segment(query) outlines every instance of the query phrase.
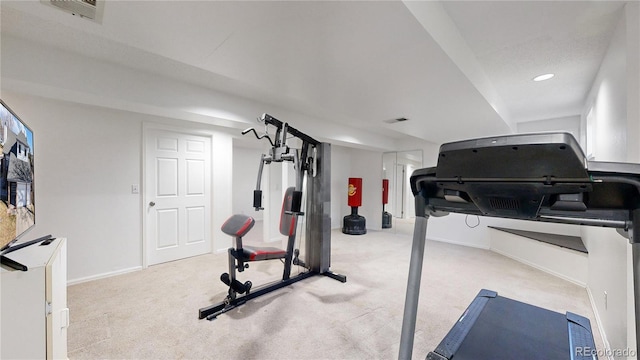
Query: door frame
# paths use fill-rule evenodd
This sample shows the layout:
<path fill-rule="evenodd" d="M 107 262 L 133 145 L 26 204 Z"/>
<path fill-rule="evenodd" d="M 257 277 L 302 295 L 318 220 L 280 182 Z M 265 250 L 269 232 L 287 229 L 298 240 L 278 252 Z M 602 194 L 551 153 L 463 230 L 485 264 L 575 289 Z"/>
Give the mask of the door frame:
<path fill-rule="evenodd" d="M 400 214 L 394 215 L 394 217 L 403 219 L 405 218 L 406 202 L 406 175 L 407 165 L 402 163 L 397 163 L 396 161 L 394 174 L 395 176 L 394 198 L 395 206 L 395 210 L 396 214 L 400 209 Z"/>
<path fill-rule="evenodd" d="M 213 178 L 214 176 L 214 145 L 213 147 L 214 136 L 212 132 L 200 128 L 187 126 L 185 127 L 179 127 L 166 124 L 147 122 L 143 122 L 142 135 L 142 146 L 141 151 L 142 155 L 141 170 L 142 174 L 141 181 L 139 188 L 141 201 L 142 233 L 142 269 L 149 268 L 148 239 L 148 234 L 147 227 L 148 223 L 147 216 L 148 218 L 147 206 L 148 202 L 146 185 L 148 176 L 146 171 L 147 159 L 147 137 L 150 130 L 160 130 L 183 134 L 200 136 L 209 138 L 211 142 L 210 150 L 211 166 L 211 173 L 210 186 L 211 190 L 209 208 L 210 206 L 210 213 L 213 214 L 214 194 Z M 210 238 L 211 252 L 215 252 L 214 243 L 214 227 L 213 216 L 208 219 L 210 230 Z"/>

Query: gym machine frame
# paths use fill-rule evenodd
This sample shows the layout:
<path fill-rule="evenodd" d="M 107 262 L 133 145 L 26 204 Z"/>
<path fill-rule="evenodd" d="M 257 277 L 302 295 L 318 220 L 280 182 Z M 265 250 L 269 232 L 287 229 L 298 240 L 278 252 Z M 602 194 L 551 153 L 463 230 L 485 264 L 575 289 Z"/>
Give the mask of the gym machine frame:
<path fill-rule="evenodd" d="M 415 200 L 416 215 L 399 353 L 399 359 L 411 359 L 412 355 L 427 226 L 429 216 L 444 216 L 451 212 L 483 216 L 616 228 L 621 235 L 628 237 L 632 247 L 632 260 L 635 308 L 636 350 L 640 350 L 640 164 L 588 161 L 573 136 L 566 133 L 546 133 L 503 136 L 470 140 L 444 144 L 440 148 L 437 167 L 414 170 L 410 181 Z"/>
<path fill-rule="evenodd" d="M 244 295 L 236 296 L 236 292 L 230 287 L 229 296 L 224 301 L 199 310 L 199 319 L 206 318 L 210 320 L 252 299 L 315 275 L 324 275 L 344 283 L 347 276 L 330 272 L 331 240 L 331 221 L 330 217 L 331 201 L 331 145 L 316 140 L 293 127 L 267 114 L 263 114 L 258 120 L 265 124 L 265 134 L 259 135 L 253 127 L 242 131 L 243 136 L 251 132 L 259 139 L 267 138 L 271 146 L 269 153 L 261 156 L 253 205 L 256 211 L 262 210 L 262 192 L 260 188 L 263 168 L 273 162 L 293 162 L 296 173 L 296 185 L 293 194 L 290 214 L 294 216 L 306 216 L 305 229 L 305 260 L 299 259 L 297 249 L 294 258 L 290 257 L 292 249 L 288 248 L 283 279 L 252 289 L 250 283 Z M 300 149 L 290 148 L 287 144 L 289 134 L 303 142 Z M 305 212 L 301 211 L 304 176 L 307 176 L 306 191 L 307 197 Z M 290 277 L 291 264 L 306 267 L 306 271 Z M 275 141 L 270 138 L 266 130 L 270 126 L 275 127 Z M 243 271 L 246 265 L 240 260 L 238 265 L 234 265 L 238 271 Z M 236 279 L 227 279 L 231 284 Z M 230 269 L 230 274 L 235 273 L 234 269 Z"/>

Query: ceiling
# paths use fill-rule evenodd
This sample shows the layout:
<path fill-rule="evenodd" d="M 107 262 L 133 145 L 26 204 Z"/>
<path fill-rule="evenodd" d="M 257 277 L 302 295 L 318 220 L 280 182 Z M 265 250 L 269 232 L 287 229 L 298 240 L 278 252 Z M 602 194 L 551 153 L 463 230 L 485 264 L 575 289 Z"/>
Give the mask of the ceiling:
<path fill-rule="evenodd" d="M 326 123 L 326 127 L 348 124 L 353 130 L 380 134 L 398 140 L 417 138 L 436 143 L 513 132 L 516 122 L 579 115 L 625 2 L 607 1 L 456 1 L 434 2 L 372 1 L 105 1 L 101 21 L 97 22 L 71 15 L 49 5 L 46 1 L 1 1 L 1 5 L 2 37 L 29 41 L 188 83 L 289 109 Z M 537 83 L 530 80 L 537 74 L 553 72 L 557 75 L 549 81 Z M 194 111 L 178 104 L 144 104 L 173 107 L 177 111 Z M 3 65 L 2 80 L 20 76 L 4 70 Z M 409 118 L 406 122 L 392 124 L 388 121 L 400 117 Z M 162 92 L 157 86 L 149 91 Z M 200 108 L 209 106 L 204 100 Z"/>

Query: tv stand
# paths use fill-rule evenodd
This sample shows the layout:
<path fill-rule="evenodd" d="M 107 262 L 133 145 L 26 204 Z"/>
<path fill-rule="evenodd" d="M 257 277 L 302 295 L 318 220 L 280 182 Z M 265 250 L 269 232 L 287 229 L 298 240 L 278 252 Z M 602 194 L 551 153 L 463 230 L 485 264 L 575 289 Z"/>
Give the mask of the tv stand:
<path fill-rule="evenodd" d="M 0 268 L 2 290 L 0 296 L 1 301 L 0 305 L 2 317 L 0 332 L 0 359 L 67 359 L 67 328 L 69 324 L 69 310 L 67 306 L 67 275 L 66 238 L 56 238 L 47 246 L 26 246 L 17 251 L 6 254 L 6 258 L 26 266 L 29 271 L 18 271 L 3 264 Z"/>

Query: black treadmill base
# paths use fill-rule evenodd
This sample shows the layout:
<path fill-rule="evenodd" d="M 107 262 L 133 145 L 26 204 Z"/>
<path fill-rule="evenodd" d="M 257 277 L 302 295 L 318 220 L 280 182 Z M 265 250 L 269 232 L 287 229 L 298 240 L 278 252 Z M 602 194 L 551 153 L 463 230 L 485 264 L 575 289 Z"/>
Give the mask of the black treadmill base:
<path fill-rule="evenodd" d="M 517 359 L 540 360 L 594 360 L 587 352 L 595 349 L 590 323 L 587 318 L 569 312 L 562 314 L 521 302 L 499 296 L 496 292 L 482 289 L 447 335 L 435 349 L 427 355 L 427 360 L 506 360 Z"/>

